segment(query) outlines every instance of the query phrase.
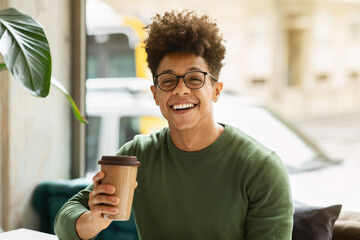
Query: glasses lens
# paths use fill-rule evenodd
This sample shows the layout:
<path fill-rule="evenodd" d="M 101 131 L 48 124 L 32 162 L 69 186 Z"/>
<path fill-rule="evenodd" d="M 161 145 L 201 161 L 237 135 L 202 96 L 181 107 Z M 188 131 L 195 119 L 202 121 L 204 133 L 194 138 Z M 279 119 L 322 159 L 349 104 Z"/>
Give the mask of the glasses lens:
<path fill-rule="evenodd" d="M 197 89 L 202 87 L 205 81 L 205 74 L 202 72 L 190 72 L 185 75 L 184 79 L 188 87 L 193 89 Z"/>
<path fill-rule="evenodd" d="M 164 90 L 171 90 L 176 86 L 177 82 L 177 77 L 175 75 L 171 74 L 160 74 L 157 79 L 159 87 Z"/>

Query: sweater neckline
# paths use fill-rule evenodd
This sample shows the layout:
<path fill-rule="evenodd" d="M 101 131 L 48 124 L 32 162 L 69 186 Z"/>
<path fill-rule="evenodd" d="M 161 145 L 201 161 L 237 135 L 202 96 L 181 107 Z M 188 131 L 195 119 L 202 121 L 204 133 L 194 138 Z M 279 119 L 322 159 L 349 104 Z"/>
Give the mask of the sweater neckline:
<path fill-rule="evenodd" d="M 170 152 L 171 156 L 177 159 L 179 158 L 182 159 L 190 161 L 198 160 L 203 159 L 209 159 L 214 157 L 216 152 L 219 152 L 223 150 L 227 146 L 230 141 L 230 137 L 231 133 L 229 126 L 225 124 L 220 123 L 218 123 L 224 127 L 224 129 L 220 136 L 211 144 L 207 147 L 201 150 L 197 151 L 185 151 L 180 149 L 176 147 L 171 138 L 169 129 L 167 129 L 166 135 L 167 140 L 167 144 L 169 147 Z"/>

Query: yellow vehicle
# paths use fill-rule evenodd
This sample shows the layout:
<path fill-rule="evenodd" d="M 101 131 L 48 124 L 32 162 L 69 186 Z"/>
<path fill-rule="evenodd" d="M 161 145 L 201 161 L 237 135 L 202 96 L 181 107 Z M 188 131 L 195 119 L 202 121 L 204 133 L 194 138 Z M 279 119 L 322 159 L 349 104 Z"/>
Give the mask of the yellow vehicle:
<path fill-rule="evenodd" d="M 146 54 L 143 45 L 143 41 L 146 37 L 146 33 L 144 29 L 145 24 L 135 16 L 126 15 L 122 15 L 120 23 L 111 25 L 88 27 L 87 46 L 87 55 L 86 110 L 89 123 L 87 126 L 86 147 L 86 172 L 92 172 L 98 170 L 97 161 L 101 155 L 108 154 L 114 154 L 121 145 L 130 140 L 137 134 L 149 134 L 168 124 L 161 115 L 152 98 L 151 93 L 149 88 L 152 83 L 152 78 L 146 62 Z"/>
<path fill-rule="evenodd" d="M 93 24 L 87 27 L 87 78 L 132 77 L 151 79 L 150 71 L 148 70 L 146 60 L 146 54 L 143 42 L 146 36 L 145 25 L 139 18 L 131 15 L 122 15 L 119 18 L 119 22 L 105 25 L 104 24 L 96 25 Z"/>

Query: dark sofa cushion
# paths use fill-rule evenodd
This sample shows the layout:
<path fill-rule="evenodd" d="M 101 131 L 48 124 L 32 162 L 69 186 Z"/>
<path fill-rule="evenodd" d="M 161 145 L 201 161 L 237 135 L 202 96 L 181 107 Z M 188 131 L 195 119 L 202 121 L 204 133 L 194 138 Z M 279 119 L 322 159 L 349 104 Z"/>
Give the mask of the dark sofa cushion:
<path fill-rule="evenodd" d="M 40 231 L 48 233 L 54 234 L 54 221 L 57 213 L 65 202 L 78 192 L 87 187 L 90 183 L 92 182 L 86 179 L 77 179 L 75 180 L 60 180 L 44 182 L 40 183 L 35 189 L 33 196 L 32 203 L 34 208 L 40 217 Z"/>
<path fill-rule="evenodd" d="M 86 187 L 91 183 L 91 180 L 85 179 L 76 179 L 72 180 L 59 180 L 40 183 L 35 189 L 33 197 L 33 205 L 37 213 L 39 214 L 41 222 L 40 231 L 54 234 L 53 228 L 55 218 L 62 205 L 66 203 L 68 199 Z M 95 239 L 108 240 L 118 239 L 127 240 L 139 240 L 133 214 L 131 214 L 129 221 L 113 221 L 108 228 L 100 233 Z"/>
<path fill-rule="evenodd" d="M 327 207 L 317 207 L 307 206 L 295 207 L 294 218 L 294 224 L 292 236 L 292 240 L 325 240 L 332 239 L 333 230 L 335 221 L 338 217 L 341 210 L 342 205 L 334 205 Z"/>

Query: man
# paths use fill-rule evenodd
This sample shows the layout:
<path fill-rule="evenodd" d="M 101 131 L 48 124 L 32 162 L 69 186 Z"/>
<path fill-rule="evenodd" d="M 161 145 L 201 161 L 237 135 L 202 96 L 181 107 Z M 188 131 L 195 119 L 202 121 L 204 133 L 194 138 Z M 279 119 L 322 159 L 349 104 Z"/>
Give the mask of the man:
<path fill-rule="evenodd" d="M 187 11 L 177 12 L 173 11 L 155 17 L 152 24 L 148 26 L 149 35 L 146 41 L 147 61 L 154 77 L 154 84 L 151 88 L 155 102 L 159 107 L 169 126 L 149 136 L 137 136 L 119 149 L 118 154 L 137 156 L 141 164 L 137 176 L 138 186 L 134 195 L 133 211 L 140 239 L 255 239 L 291 239 L 293 209 L 288 177 L 281 161 L 276 154 L 237 129 L 229 125 L 216 123 L 213 116 L 213 102 L 217 101 L 224 85 L 217 80 L 225 53 L 222 36 L 216 24 L 207 16 L 198 17 L 196 13 Z M 113 206 L 120 200 L 111 194 L 115 192 L 113 186 L 99 183 L 104 176 L 104 172 L 100 172 L 93 177 L 93 184 L 75 196 L 65 204 L 58 214 L 55 225 L 55 231 L 61 239 L 92 239 L 112 222 L 103 218 L 103 213 L 117 213 L 117 208 Z"/>

